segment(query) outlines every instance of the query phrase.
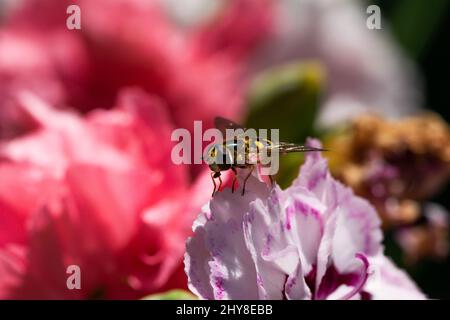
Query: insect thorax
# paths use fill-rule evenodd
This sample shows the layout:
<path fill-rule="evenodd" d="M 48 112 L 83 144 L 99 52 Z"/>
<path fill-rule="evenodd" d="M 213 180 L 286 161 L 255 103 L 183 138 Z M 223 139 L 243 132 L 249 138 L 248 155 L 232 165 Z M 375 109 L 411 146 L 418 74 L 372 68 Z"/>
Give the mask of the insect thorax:
<path fill-rule="evenodd" d="M 207 153 L 206 163 L 208 164 L 211 170 L 215 172 L 228 170 L 232 167 L 243 168 L 259 163 L 262 158 L 266 157 L 270 157 L 271 149 L 273 143 L 267 139 L 253 139 L 249 137 L 245 137 L 241 138 L 237 138 L 212 145 Z"/>

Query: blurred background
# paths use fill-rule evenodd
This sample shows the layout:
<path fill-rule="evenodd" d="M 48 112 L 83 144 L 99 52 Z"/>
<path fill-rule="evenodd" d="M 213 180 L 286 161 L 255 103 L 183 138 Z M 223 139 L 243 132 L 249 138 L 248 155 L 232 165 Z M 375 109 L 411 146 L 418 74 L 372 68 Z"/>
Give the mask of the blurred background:
<path fill-rule="evenodd" d="M 409 1 L 393 0 L 395 1 L 373 1 L 381 7 L 385 17 L 390 25 L 394 38 L 406 53 L 410 57 L 416 62 L 419 67 L 424 83 L 425 105 L 429 108 L 438 112 L 448 121 L 449 113 L 449 109 L 446 105 L 445 100 L 445 86 L 442 78 L 449 69 L 449 65 L 445 60 L 449 52 L 449 45 L 446 39 L 446 35 L 450 27 L 449 21 L 450 17 L 449 6 L 446 1 L 436 1 L 432 3 L 428 3 L 420 0 Z"/>
<path fill-rule="evenodd" d="M 450 3 L 446 0 L 279 0 L 116 0 L 112 1 L 0 0 L 0 298 L 138 298 L 176 288 L 187 288 L 182 263 L 185 240 L 195 217 L 210 195 L 209 172 L 205 166 L 175 166 L 170 161 L 170 132 L 175 128 L 193 129 L 193 120 L 203 120 L 204 129 L 211 127 L 215 116 L 223 116 L 255 128 L 279 128 L 282 141 L 303 143 L 308 136 L 318 136 L 331 151 L 327 154 L 333 174 L 375 205 L 383 222 L 386 253 L 412 276 L 419 286 L 430 298 L 450 298 L 449 216 L 450 138 L 447 78 L 450 71 Z M 283 157 L 277 181 L 282 187 L 288 186 L 298 172 L 303 155 L 293 154 Z M 81 292 L 67 292 L 65 265 L 78 264 L 87 274 L 87 283 Z M 80 5 L 81 29 L 69 30 L 66 25 L 69 4 Z M 370 4 L 381 8 L 381 29 L 370 29 L 367 24 L 374 12 L 366 12 Z"/>
<path fill-rule="evenodd" d="M 425 100 L 424 106 L 440 114 L 448 123 L 450 114 L 450 109 L 446 100 L 447 95 L 444 76 L 450 72 L 448 58 L 450 54 L 450 45 L 447 39 L 450 31 L 450 4 L 445 1 L 436 1 L 430 2 L 418 0 L 410 1 L 394 0 L 396 1 L 375 1 L 382 9 L 384 16 L 390 25 L 395 39 L 406 53 L 410 57 L 417 63 L 423 79 Z M 441 262 L 431 261 L 426 261 L 421 265 L 413 266 L 409 270 L 418 283 L 431 297 L 448 299 L 450 295 L 449 279 L 445 270 L 450 270 L 450 261 L 448 258 Z M 448 209 L 450 205 L 450 191 L 447 185 L 434 197 L 433 201 L 440 203 Z M 389 252 L 399 263 L 398 249 L 387 244 Z"/>

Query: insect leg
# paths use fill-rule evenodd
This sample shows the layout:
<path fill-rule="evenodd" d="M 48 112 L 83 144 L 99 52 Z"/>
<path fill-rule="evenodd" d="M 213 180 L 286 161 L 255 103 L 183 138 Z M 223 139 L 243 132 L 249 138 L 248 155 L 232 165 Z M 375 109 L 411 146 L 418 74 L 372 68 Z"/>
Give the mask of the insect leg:
<path fill-rule="evenodd" d="M 269 175 L 270 183 L 271 183 L 271 187 L 273 187 L 274 183 L 274 179 L 272 175 Z"/>
<path fill-rule="evenodd" d="M 214 197 L 216 190 L 216 185 L 214 177 L 215 173 L 216 172 L 211 172 L 211 177 L 214 187 L 212 195 L 212 197 Z"/>
<path fill-rule="evenodd" d="M 245 192 L 246 183 L 249 178 L 251 175 L 254 169 L 254 166 L 252 166 L 250 171 L 249 173 L 244 180 L 243 185 L 242 196 L 244 196 Z"/>
<path fill-rule="evenodd" d="M 233 194 L 235 190 L 235 186 L 237 178 L 237 173 L 236 168 L 232 167 L 231 170 L 233 171 L 234 175 L 232 183 L 232 192 Z"/>
<path fill-rule="evenodd" d="M 219 171 L 215 176 L 216 177 L 217 177 L 219 178 L 219 182 L 218 191 L 221 191 L 222 181 L 221 175 Z"/>

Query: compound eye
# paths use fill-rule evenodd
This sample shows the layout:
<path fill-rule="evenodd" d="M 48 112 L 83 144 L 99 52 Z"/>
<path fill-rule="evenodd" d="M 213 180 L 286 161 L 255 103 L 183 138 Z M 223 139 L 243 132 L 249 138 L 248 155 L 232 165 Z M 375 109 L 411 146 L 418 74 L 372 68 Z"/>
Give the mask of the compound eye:
<path fill-rule="evenodd" d="M 209 155 L 211 158 L 215 158 L 217 153 L 217 149 L 216 147 L 212 147 L 209 151 Z"/>
<path fill-rule="evenodd" d="M 204 159 L 206 164 L 210 166 L 216 163 L 217 151 L 217 150 L 216 146 L 213 146 L 207 150 L 204 154 Z"/>
<path fill-rule="evenodd" d="M 222 145 L 214 145 L 206 152 L 205 159 L 205 163 L 209 166 L 211 170 L 215 172 L 227 170 L 230 168 L 233 162 L 232 152 L 226 146 Z"/>

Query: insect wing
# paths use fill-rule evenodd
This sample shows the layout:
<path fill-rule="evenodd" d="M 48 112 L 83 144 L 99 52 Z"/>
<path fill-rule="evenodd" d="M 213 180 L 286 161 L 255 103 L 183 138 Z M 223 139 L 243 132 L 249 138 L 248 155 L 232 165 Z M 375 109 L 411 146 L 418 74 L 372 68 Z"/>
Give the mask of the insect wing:
<path fill-rule="evenodd" d="M 241 129 L 244 133 L 246 129 L 246 128 L 228 119 L 220 117 L 216 117 L 214 120 L 214 124 L 216 129 L 217 129 L 221 132 L 224 137 L 226 137 L 227 133 L 227 129 L 236 130 Z M 237 138 L 240 135 L 236 135 Z"/>
<path fill-rule="evenodd" d="M 302 152 L 315 152 L 328 151 L 325 149 L 312 147 L 291 143 L 287 143 L 281 142 L 278 144 L 276 144 L 269 147 L 272 150 L 278 150 L 279 153 L 283 153 Z"/>

